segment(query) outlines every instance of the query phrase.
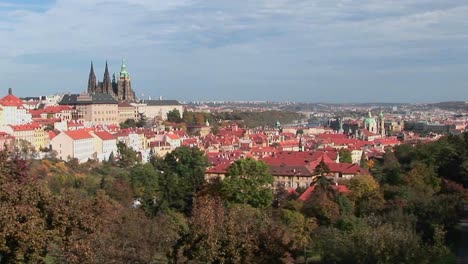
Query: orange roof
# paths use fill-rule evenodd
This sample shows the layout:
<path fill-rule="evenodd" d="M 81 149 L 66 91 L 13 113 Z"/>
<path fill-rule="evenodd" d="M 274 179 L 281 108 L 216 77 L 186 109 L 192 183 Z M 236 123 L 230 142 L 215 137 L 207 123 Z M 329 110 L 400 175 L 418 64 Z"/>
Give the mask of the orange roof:
<path fill-rule="evenodd" d="M 68 136 L 74 140 L 78 140 L 94 138 L 89 134 L 90 133 L 86 130 L 77 130 L 73 131 L 65 131 L 64 133 Z"/>
<path fill-rule="evenodd" d="M 53 131 L 49 131 L 48 133 L 50 141 L 51 140 L 56 136 L 56 133 Z"/>
<path fill-rule="evenodd" d="M 0 104 L 4 106 L 10 106 L 23 107 L 23 101 L 17 97 L 12 94 L 9 94 L 7 95 L 1 99 L 0 100 Z"/>
<path fill-rule="evenodd" d="M 39 124 L 35 123 L 29 123 L 31 124 L 15 125 L 10 125 L 11 128 L 15 131 L 25 131 L 39 129 L 41 126 Z"/>
<path fill-rule="evenodd" d="M 221 163 L 216 165 L 212 167 L 207 169 L 206 172 L 208 173 L 219 174 L 223 174 L 227 173 L 227 171 L 229 167 L 231 164 L 230 162 L 225 162 L 227 163 Z"/>
<path fill-rule="evenodd" d="M 97 131 L 99 132 L 94 132 L 94 134 L 98 137 L 103 140 L 115 140 L 116 138 L 115 136 L 106 131 Z"/>
<path fill-rule="evenodd" d="M 176 134 L 166 134 L 166 136 L 173 140 L 176 140 L 181 138 Z"/>
<path fill-rule="evenodd" d="M 56 106 L 48 106 L 43 109 L 44 112 L 51 114 L 59 113 L 63 111 L 64 110 L 68 110 L 73 109 L 69 106 L 65 105 L 60 105 Z"/>

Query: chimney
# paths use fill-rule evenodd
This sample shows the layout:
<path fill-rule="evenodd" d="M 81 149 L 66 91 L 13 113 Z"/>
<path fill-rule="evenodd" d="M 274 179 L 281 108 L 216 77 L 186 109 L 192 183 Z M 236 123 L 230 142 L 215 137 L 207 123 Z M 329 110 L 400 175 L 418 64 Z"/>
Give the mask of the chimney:
<path fill-rule="evenodd" d="M 8 90 L 8 94 L 11 95 L 12 95 L 12 88 L 9 88 Z"/>

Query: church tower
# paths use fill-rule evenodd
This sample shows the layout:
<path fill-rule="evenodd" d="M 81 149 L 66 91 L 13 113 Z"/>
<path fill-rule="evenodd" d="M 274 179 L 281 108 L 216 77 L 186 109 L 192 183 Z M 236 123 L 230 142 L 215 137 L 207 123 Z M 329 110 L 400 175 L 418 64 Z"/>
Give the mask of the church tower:
<path fill-rule="evenodd" d="M 104 71 L 104 76 L 102 84 L 102 93 L 110 94 L 112 95 L 113 93 L 111 83 L 110 75 L 109 73 L 107 61 L 106 60 L 105 73 Z"/>
<path fill-rule="evenodd" d="M 384 137 L 385 137 L 385 125 L 384 116 L 382 112 L 383 111 L 380 111 L 379 116 L 379 131 L 381 136 Z"/>
<path fill-rule="evenodd" d="M 96 93 L 97 83 L 97 82 L 93 67 L 93 62 L 91 62 L 91 66 L 89 75 L 88 86 L 88 90 L 87 90 L 89 94 L 94 93 Z"/>
<path fill-rule="evenodd" d="M 377 123 L 374 117 L 373 118 L 371 112 L 369 109 L 368 116 L 368 117 L 364 119 L 364 128 L 371 132 L 372 133 L 377 134 L 378 132 Z"/>
<path fill-rule="evenodd" d="M 121 70 L 119 74 L 119 78 L 117 84 L 117 91 L 113 91 L 117 94 L 117 99 L 123 101 L 135 101 L 135 94 L 131 86 L 131 79 L 129 73 L 128 73 L 125 59 L 122 60 Z"/>

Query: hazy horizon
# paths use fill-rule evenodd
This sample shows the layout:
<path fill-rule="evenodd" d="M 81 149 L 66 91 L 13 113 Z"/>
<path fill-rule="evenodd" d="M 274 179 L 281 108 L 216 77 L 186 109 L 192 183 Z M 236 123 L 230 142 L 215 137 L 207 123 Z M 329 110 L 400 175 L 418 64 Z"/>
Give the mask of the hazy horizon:
<path fill-rule="evenodd" d="M 185 101 L 287 101 L 341 103 L 375 102 L 428 103 L 448 101 L 468 101 L 468 21 L 465 17 L 468 12 L 468 1 L 433 1 L 415 0 L 386 2 L 367 0 L 356 2 L 341 0 L 302 1 L 296 0 L 273 0 L 241 2 L 231 1 L 197 1 L 181 0 L 167 1 L 133 0 L 110 1 L 104 0 L 28 0 L 22 1 L 0 0 L 0 37 L 4 40 L 0 45 L 0 66 L 3 76 L 0 86 L 0 95 L 5 95 L 10 86 L 17 96 L 35 96 L 59 93 L 78 93 L 86 90 L 91 60 L 98 80 L 102 80 L 106 59 L 111 73 L 120 71 L 120 60 L 125 57 L 136 95 L 141 98 L 150 96 Z"/>

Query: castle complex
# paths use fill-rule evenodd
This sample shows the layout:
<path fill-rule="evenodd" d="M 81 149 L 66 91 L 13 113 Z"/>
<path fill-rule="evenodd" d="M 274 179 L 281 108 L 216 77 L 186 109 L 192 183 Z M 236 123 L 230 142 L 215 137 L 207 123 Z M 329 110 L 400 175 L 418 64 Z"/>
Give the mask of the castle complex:
<path fill-rule="evenodd" d="M 121 69 L 117 81 L 114 73 L 111 81 L 109 72 L 107 62 L 106 63 L 103 81 L 98 83 L 96 76 L 94 72 L 93 64 L 91 61 L 91 66 L 88 83 L 88 94 L 109 94 L 119 101 L 123 101 L 134 102 L 136 101 L 135 93 L 132 89 L 131 84 L 131 79 L 129 74 L 127 68 L 125 60 L 122 61 Z"/>

